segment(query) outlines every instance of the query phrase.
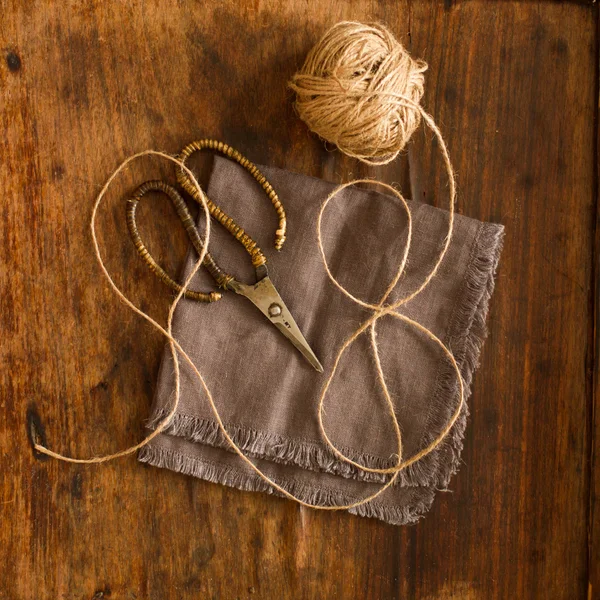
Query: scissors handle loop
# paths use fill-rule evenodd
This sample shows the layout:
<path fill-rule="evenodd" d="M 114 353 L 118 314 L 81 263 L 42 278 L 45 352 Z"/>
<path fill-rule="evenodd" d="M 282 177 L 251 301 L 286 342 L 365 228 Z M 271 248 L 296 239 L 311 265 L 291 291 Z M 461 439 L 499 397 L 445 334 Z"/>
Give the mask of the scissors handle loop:
<path fill-rule="evenodd" d="M 287 225 L 285 211 L 275 191 L 265 177 L 255 165 L 236 150 L 223 142 L 211 139 L 203 139 L 189 143 L 180 153 L 179 159 L 184 164 L 191 155 L 198 151 L 212 150 L 237 162 L 249 172 L 261 186 L 271 201 L 276 211 L 278 218 L 278 228 L 275 233 L 275 248 L 279 251 L 285 242 Z M 208 198 L 206 198 L 208 207 L 211 214 L 221 225 L 239 241 L 250 255 L 254 267 L 257 268 L 266 263 L 266 258 L 254 240 L 230 217 Z M 179 183 L 198 203 L 202 203 L 197 189 L 183 169 L 178 169 L 177 178 Z"/>
<path fill-rule="evenodd" d="M 200 255 L 204 243 L 196 227 L 192 216 L 184 200 L 175 188 L 163 181 L 155 180 L 146 182 L 135 190 L 131 198 L 127 200 L 126 219 L 130 235 L 138 252 L 153 273 L 166 285 L 176 292 L 181 291 L 181 286 L 169 276 L 151 255 L 140 236 L 136 221 L 136 212 L 139 201 L 150 191 L 159 191 L 165 193 L 171 200 L 194 248 Z M 208 251 L 202 264 L 210 273 L 220 287 L 226 288 L 233 278 L 222 270 L 216 263 Z M 187 289 L 183 295 L 187 298 L 204 302 L 213 302 L 219 300 L 223 295 L 218 292 L 200 292 Z"/>

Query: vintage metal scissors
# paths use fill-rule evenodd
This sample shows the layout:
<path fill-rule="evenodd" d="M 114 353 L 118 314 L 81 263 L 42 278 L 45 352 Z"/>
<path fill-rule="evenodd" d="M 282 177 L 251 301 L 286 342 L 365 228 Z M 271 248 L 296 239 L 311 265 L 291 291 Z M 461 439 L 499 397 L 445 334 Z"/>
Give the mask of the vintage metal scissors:
<path fill-rule="evenodd" d="M 205 256 L 203 265 L 222 289 L 232 291 L 247 298 L 275 325 L 317 371 L 323 372 L 323 367 L 307 342 L 268 274 L 266 258 L 254 240 L 211 200 L 206 198 L 210 213 L 246 250 L 250 256 L 256 273 L 256 284 L 250 285 L 240 282 L 219 267 L 208 251 Z M 142 197 L 150 191 L 161 191 L 170 198 L 194 248 L 200 254 L 203 242 L 185 201 L 177 189 L 161 180 L 147 181 L 137 188 L 127 203 L 127 223 L 130 235 L 138 252 L 154 274 L 174 291 L 179 292 L 182 287 L 169 276 L 153 258 L 141 239 L 136 222 L 136 208 Z M 215 140 L 205 139 L 190 143 L 182 151 L 178 158 L 184 164 L 194 152 L 210 149 L 236 161 L 250 173 L 264 190 L 276 210 L 279 222 L 275 238 L 275 246 L 278 251 L 285 241 L 286 227 L 285 211 L 275 191 L 256 166 L 227 144 Z M 185 191 L 201 204 L 198 191 L 183 169 L 178 169 L 177 180 Z M 204 292 L 185 290 L 185 297 L 203 302 L 215 302 L 223 296 L 220 292 Z"/>

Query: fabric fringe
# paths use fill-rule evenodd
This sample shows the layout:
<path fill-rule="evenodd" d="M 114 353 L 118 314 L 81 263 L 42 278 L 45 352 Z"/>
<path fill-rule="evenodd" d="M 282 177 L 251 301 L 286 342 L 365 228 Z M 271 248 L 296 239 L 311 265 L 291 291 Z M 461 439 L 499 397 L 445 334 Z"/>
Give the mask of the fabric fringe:
<path fill-rule="evenodd" d="M 168 449 L 148 444 L 141 449 L 137 458 L 142 462 L 158 467 L 197 477 L 213 483 L 225 485 L 245 491 L 262 492 L 284 497 L 283 495 L 253 473 L 245 473 L 235 468 L 207 461 Z M 375 518 L 394 525 L 405 525 L 417 522 L 431 507 L 435 491 L 431 488 L 423 488 L 415 491 L 415 497 L 418 493 L 418 499 L 404 506 L 386 506 L 375 501 L 352 508 L 348 512 L 364 517 Z M 274 478 L 277 484 L 283 486 L 289 492 L 303 501 L 314 505 L 345 505 L 359 500 L 335 490 L 311 487 L 294 480 L 279 481 Z"/>
<path fill-rule="evenodd" d="M 448 328 L 445 342 L 454 355 L 464 381 L 465 404 L 454 426 L 445 441 L 431 453 L 406 469 L 407 479 L 420 485 L 431 485 L 437 488 L 446 489 L 452 476 L 459 470 L 465 430 L 469 413 L 468 403 L 474 373 L 479 364 L 480 353 L 487 335 L 486 323 L 490 300 L 494 290 L 496 273 L 503 245 L 504 229 L 483 222 L 471 252 L 472 258 L 465 276 L 463 302 L 455 311 Z M 420 447 L 425 447 L 433 441 L 448 421 L 457 406 L 448 400 L 458 397 L 458 384 L 454 370 L 449 361 L 445 361 L 439 371 L 430 413 Z M 441 465 L 449 465 L 450 468 L 441 469 Z"/>
<path fill-rule="evenodd" d="M 463 438 L 469 412 L 467 402 L 470 396 L 473 374 L 477 367 L 481 350 L 487 334 L 486 321 L 490 301 L 494 288 L 496 271 L 502 248 L 504 229 L 483 222 L 471 251 L 472 258 L 464 278 L 463 302 L 454 312 L 444 340 L 454 354 L 463 377 L 465 389 L 465 405 L 448 437 L 436 450 L 400 472 L 395 485 L 410 486 L 429 486 L 445 489 L 453 475 L 458 471 L 463 444 Z M 306 469 L 325 472 L 349 478 L 378 483 L 385 481 L 385 475 L 365 472 L 339 459 L 324 445 L 291 439 L 239 426 L 228 426 L 227 430 L 236 445 L 251 457 L 284 464 L 293 464 Z M 426 429 L 419 447 L 425 447 L 435 439 L 453 413 L 458 393 L 456 375 L 450 361 L 444 361 L 439 370 Z M 230 450 L 230 446 L 215 421 L 178 413 L 164 429 L 165 433 L 184 438 L 190 441 Z M 339 448 L 346 456 L 370 468 L 388 468 L 394 465 L 394 459 L 365 454 L 349 448 Z M 154 428 L 166 415 L 169 410 L 157 409 L 151 417 L 147 427 Z M 450 468 L 441 468 L 449 463 Z"/>
<path fill-rule="evenodd" d="M 362 471 L 349 464 L 339 460 L 328 448 L 314 443 L 285 438 L 281 436 L 248 428 L 226 425 L 227 431 L 237 446 L 243 450 L 250 457 L 269 460 L 281 464 L 293 464 L 311 470 L 325 472 L 348 478 L 372 482 L 385 482 L 385 475 Z M 204 419 L 177 412 L 163 430 L 167 434 L 183 438 L 190 441 L 224 449 L 230 451 L 230 445 L 215 421 Z M 358 452 L 347 447 L 340 450 L 352 459 L 371 468 L 388 468 L 394 465 L 393 460 Z M 168 415 L 168 410 L 163 408 L 154 412 L 148 423 L 148 428 L 154 428 Z"/>

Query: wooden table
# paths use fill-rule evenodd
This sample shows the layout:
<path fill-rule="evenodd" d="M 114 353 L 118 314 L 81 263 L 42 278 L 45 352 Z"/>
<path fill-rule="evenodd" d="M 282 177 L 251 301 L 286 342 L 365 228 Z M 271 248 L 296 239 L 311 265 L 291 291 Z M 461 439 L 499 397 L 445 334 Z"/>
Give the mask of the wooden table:
<path fill-rule="evenodd" d="M 389 1 L 227 2 L 7 2 L 0 9 L 1 216 L 0 221 L 0 599 L 246 599 L 397 599 L 585 598 L 600 589 L 600 477 L 593 444 L 600 430 L 600 412 L 595 410 L 600 231 L 598 227 L 598 4 L 477 0 L 462 2 Z M 369 169 L 324 148 L 295 116 L 286 82 L 325 28 L 342 19 L 383 20 L 415 55 L 429 62 L 424 103 L 444 131 L 458 176 L 460 213 L 506 225 L 506 241 L 489 318 L 490 333 L 475 380 L 461 470 L 447 493 L 440 493 L 429 515 L 416 526 L 398 528 L 349 515 L 312 513 L 284 500 L 233 490 L 140 464 L 132 456 L 100 467 L 36 460 L 27 440 L 27 414 L 40 416 L 51 448 L 78 456 L 100 455 L 126 447 L 142 438 L 163 340 L 118 303 L 103 279 L 91 250 L 88 224 L 94 197 L 109 174 L 126 155 L 151 147 L 175 152 L 194 137 L 224 138 L 254 160 L 334 180 L 366 174 L 401 183 L 416 198 L 443 206 L 447 190 L 440 161 L 429 134 L 417 134 L 406 158 L 386 168 Z M 132 167 L 113 188 L 100 222 L 101 242 L 114 278 L 144 309 L 164 320 L 170 295 L 147 272 L 124 234 L 122 195 L 135 184 L 170 168 L 148 159 Z M 180 265 L 187 243 L 166 200 L 156 209 L 165 227 L 146 227 L 151 245 L 171 272 Z"/>

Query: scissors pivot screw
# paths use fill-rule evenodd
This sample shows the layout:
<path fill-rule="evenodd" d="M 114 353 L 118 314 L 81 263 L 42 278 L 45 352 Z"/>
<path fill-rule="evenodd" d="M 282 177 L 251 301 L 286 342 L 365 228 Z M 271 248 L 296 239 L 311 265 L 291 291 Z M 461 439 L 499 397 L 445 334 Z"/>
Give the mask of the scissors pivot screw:
<path fill-rule="evenodd" d="M 268 312 L 271 317 L 276 317 L 281 315 L 282 311 L 282 309 L 280 305 L 276 303 L 274 303 L 269 306 Z"/>

